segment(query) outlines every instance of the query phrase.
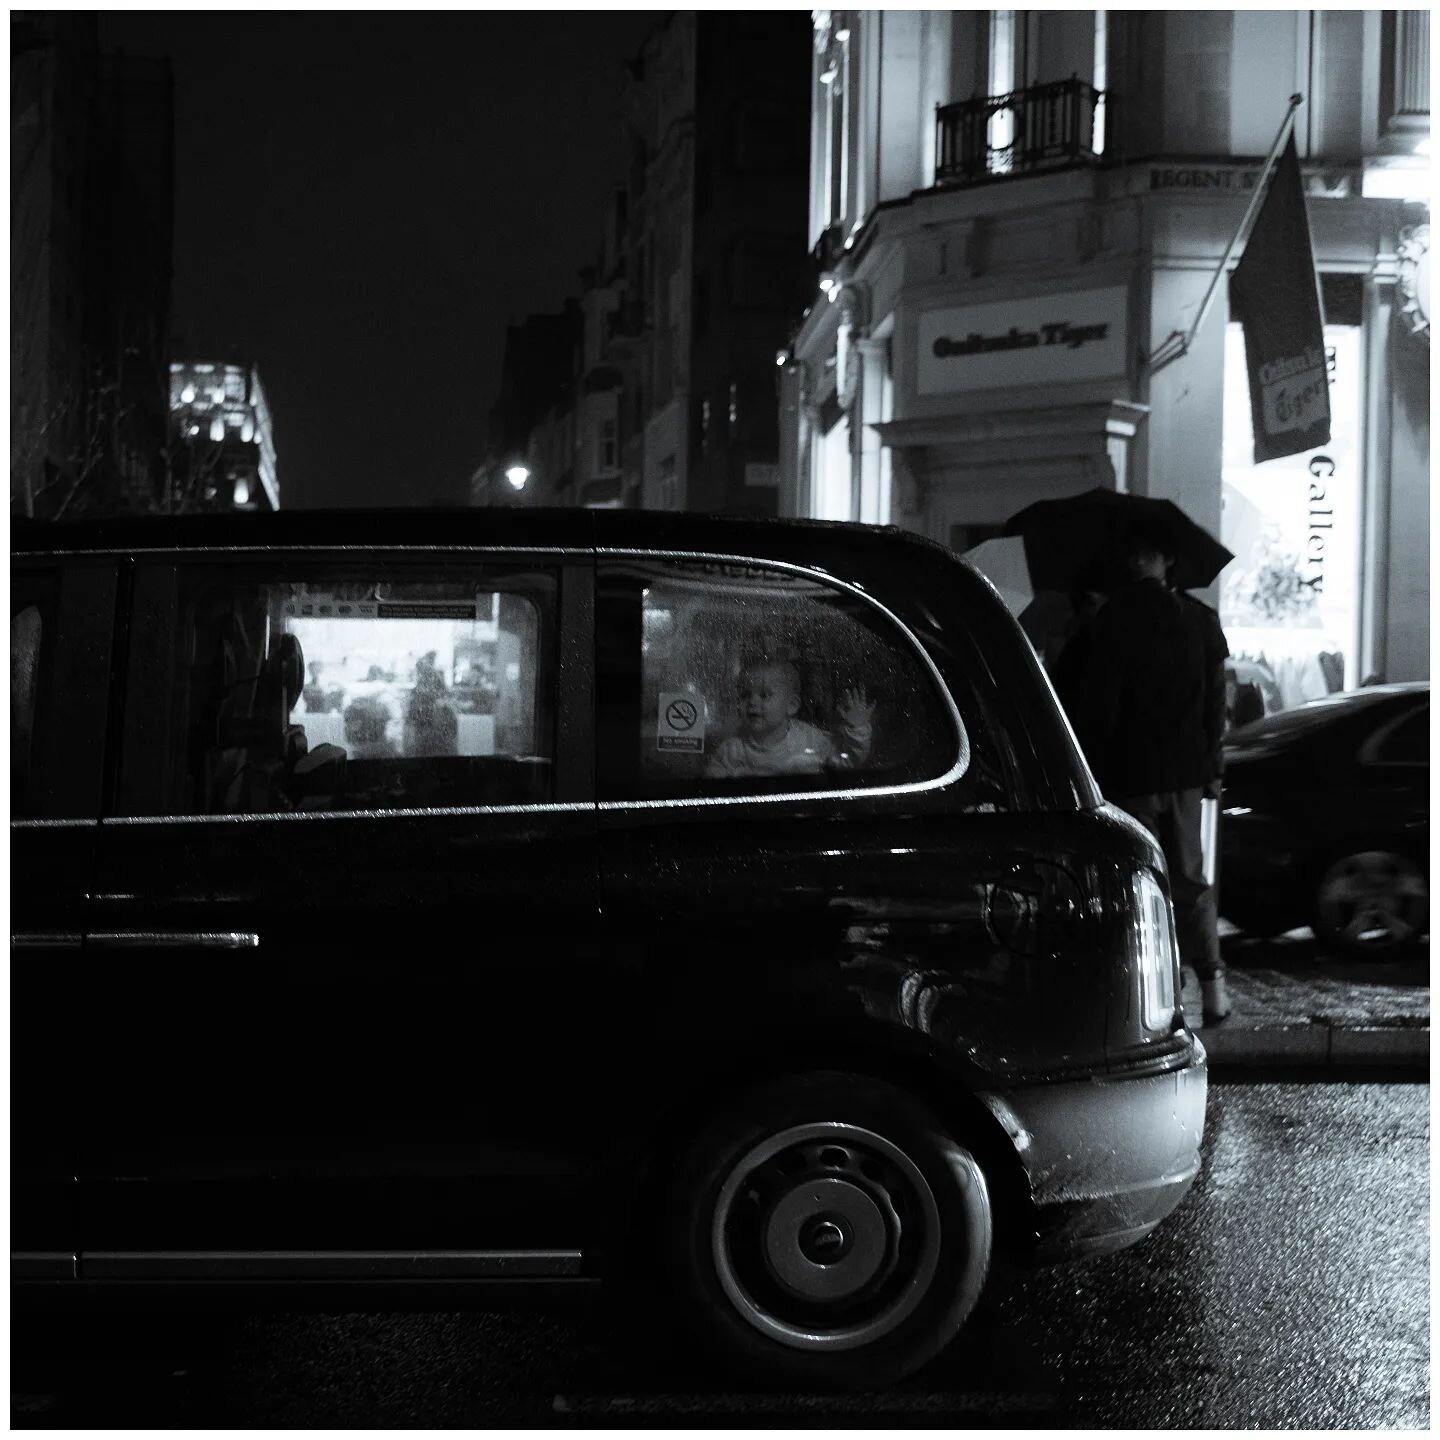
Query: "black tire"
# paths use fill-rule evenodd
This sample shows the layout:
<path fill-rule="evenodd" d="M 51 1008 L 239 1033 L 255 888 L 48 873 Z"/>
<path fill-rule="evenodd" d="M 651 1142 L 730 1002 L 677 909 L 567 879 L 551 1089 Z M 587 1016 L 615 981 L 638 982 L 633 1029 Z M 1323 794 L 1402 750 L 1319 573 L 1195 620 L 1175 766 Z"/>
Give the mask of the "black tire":
<path fill-rule="evenodd" d="M 1428 930 L 1428 884 L 1424 868 L 1410 856 L 1379 844 L 1348 851 L 1320 867 L 1315 884 L 1311 925 L 1321 945 L 1341 953 L 1355 955 L 1390 955 L 1412 948 Z"/>
<path fill-rule="evenodd" d="M 887 1084 L 855 1075 L 820 1073 L 778 1081 L 752 1091 L 719 1115 L 687 1146 L 670 1181 L 666 1242 L 672 1291 L 701 1350 L 753 1383 L 828 1390 L 875 1390 L 891 1385 L 937 1355 L 958 1333 L 980 1297 L 990 1260 L 992 1232 L 988 1186 L 977 1162 L 914 1098 Z"/>

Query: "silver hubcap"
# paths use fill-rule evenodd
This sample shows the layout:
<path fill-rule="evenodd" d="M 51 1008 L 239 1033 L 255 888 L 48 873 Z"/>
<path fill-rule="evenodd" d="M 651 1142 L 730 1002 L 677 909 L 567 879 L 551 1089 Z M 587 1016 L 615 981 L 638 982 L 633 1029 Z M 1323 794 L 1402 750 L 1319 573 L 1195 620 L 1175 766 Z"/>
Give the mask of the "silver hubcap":
<path fill-rule="evenodd" d="M 1389 948 L 1412 939 L 1424 923 L 1427 900 L 1425 880 L 1417 866 L 1406 857 L 1390 852 L 1366 851 L 1344 858 L 1330 867 L 1321 881 L 1318 910 L 1324 927 L 1342 943 L 1351 948 Z"/>
<path fill-rule="evenodd" d="M 934 1279 L 940 1251 L 940 1212 L 925 1177 L 905 1153 L 881 1135 L 841 1123 L 818 1123 L 788 1128 L 755 1146 L 735 1164 L 718 1194 L 712 1224 L 712 1255 L 725 1295 L 749 1324 L 781 1343 L 801 1349 L 846 1350 L 870 1343 L 893 1331 L 920 1303 Z"/>

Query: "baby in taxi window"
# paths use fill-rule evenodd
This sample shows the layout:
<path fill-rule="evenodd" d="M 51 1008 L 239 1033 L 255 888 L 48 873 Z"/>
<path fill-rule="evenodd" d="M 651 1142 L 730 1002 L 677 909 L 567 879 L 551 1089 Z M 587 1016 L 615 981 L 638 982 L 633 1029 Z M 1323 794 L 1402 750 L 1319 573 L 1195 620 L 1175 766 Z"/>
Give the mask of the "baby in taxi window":
<path fill-rule="evenodd" d="M 838 726 L 835 735 L 797 717 L 802 698 L 799 671 L 793 663 L 780 659 L 763 658 L 747 662 L 741 669 L 737 691 L 739 715 L 739 732 L 721 742 L 706 767 L 706 774 L 715 777 L 762 776 L 797 774 L 818 774 L 828 769 L 848 769 L 863 764 L 870 752 L 874 706 L 863 689 L 848 689 L 837 709 Z"/>

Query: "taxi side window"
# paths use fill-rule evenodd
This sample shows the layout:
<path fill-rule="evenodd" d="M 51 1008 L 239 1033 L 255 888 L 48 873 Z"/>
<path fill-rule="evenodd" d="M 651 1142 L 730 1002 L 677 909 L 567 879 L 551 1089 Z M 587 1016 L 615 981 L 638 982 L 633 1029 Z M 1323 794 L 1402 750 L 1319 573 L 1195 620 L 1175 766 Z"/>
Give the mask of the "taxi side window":
<path fill-rule="evenodd" d="M 194 567 L 179 569 L 175 578 L 173 650 L 167 666 L 169 695 L 154 697 L 166 760 L 157 776 L 158 797 L 137 776 L 120 788 L 130 814 L 235 814 L 466 807 L 543 802 L 553 797 L 555 580 L 550 574 L 402 570 L 376 565 L 299 574 Z"/>
<path fill-rule="evenodd" d="M 611 618 L 602 637 L 601 768 L 604 793 L 612 797 L 670 798 L 878 787 L 935 779 L 963 763 L 967 742 L 948 701 L 909 638 L 863 598 L 795 573 L 758 565 L 660 561 L 605 567 L 601 582 Z M 630 628 L 622 617 L 627 608 L 637 622 Z"/>
<path fill-rule="evenodd" d="M 58 584 L 54 576 L 16 575 L 12 578 L 10 637 L 10 714 L 11 812 L 13 818 L 37 818 L 43 814 L 40 737 L 45 733 L 45 680 L 52 666 L 52 649 Z"/>

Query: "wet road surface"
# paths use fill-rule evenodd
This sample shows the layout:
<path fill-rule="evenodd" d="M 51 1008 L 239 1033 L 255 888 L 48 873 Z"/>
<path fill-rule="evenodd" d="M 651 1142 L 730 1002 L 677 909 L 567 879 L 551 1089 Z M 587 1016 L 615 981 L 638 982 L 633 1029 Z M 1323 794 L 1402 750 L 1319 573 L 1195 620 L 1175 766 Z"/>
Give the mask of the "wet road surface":
<path fill-rule="evenodd" d="M 46 1327 L 16 1315 L 12 1328 L 12 1425 L 19 1427 L 344 1427 L 802 1425 L 1125 1427 L 1426 1428 L 1429 1423 L 1429 1091 L 1426 1085 L 1238 1084 L 1213 1087 L 1203 1175 L 1181 1209 L 1159 1232 L 1129 1252 L 1057 1270 L 996 1274 L 961 1340 L 906 1386 L 887 1395 L 847 1397 L 742 1395 L 656 1355 L 616 1352 L 599 1311 L 378 1315 L 283 1315 L 103 1322 L 62 1343 Z"/>

